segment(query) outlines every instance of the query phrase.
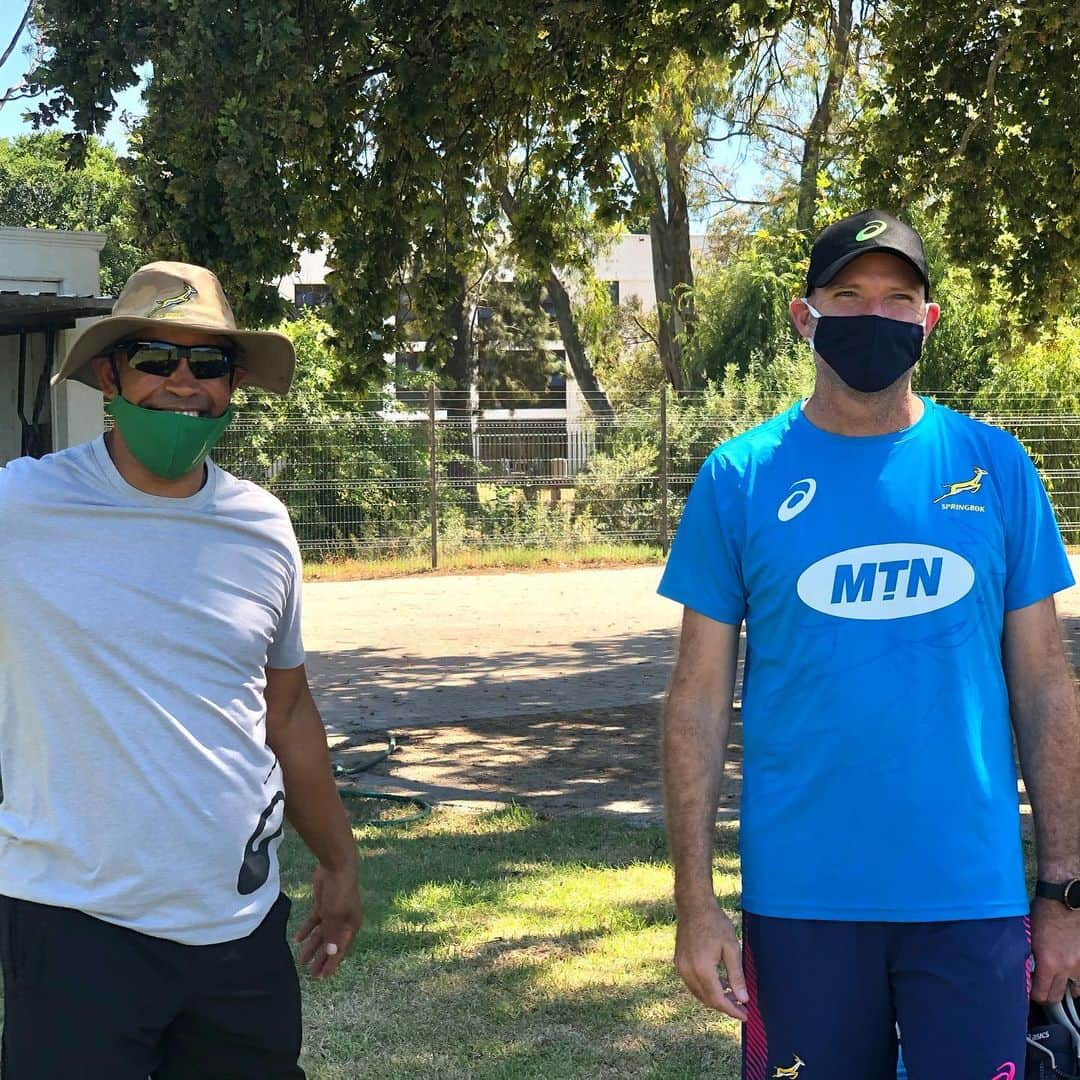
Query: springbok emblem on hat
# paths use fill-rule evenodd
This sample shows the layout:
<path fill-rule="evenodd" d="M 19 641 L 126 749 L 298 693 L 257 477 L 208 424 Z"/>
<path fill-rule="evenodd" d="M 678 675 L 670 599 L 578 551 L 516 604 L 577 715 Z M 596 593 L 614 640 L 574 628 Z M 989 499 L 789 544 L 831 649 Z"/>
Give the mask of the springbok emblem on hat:
<path fill-rule="evenodd" d="M 166 314 L 173 309 L 187 303 L 199 295 L 197 290 L 189 284 L 185 283 L 183 291 L 173 296 L 159 299 L 155 302 L 154 309 L 150 317 Z"/>

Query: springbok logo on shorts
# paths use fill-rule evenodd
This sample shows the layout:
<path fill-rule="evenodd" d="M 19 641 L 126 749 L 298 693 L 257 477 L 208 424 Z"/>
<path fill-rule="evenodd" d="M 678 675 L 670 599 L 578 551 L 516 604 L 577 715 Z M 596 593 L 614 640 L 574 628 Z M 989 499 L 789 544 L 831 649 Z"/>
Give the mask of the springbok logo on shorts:
<path fill-rule="evenodd" d="M 773 1076 L 774 1080 L 780 1080 L 797 1078 L 800 1071 L 806 1064 L 796 1053 L 793 1064 L 789 1067 L 777 1067 L 774 1072 Z"/>
<path fill-rule="evenodd" d="M 782 522 L 788 522 L 809 506 L 816 493 L 816 480 L 812 478 L 805 478 L 792 484 L 789 495 L 782 502 L 777 511 L 777 518 Z"/>

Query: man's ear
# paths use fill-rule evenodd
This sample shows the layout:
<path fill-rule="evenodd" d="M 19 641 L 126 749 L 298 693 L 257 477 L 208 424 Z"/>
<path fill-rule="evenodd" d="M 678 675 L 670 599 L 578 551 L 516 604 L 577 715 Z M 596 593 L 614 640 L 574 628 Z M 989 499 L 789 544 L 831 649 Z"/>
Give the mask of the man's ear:
<path fill-rule="evenodd" d="M 924 337 L 928 337 L 939 320 L 941 312 L 940 306 L 935 303 L 929 303 L 926 310 L 925 329 Z"/>
<path fill-rule="evenodd" d="M 107 399 L 114 397 L 119 393 L 119 388 L 116 384 L 113 365 L 107 356 L 97 356 L 90 361 L 101 390 Z"/>
<path fill-rule="evenodd" d="M 796 297 L 789 302 L 789 313 L 796 332 L 802 337 L 807 339 L 811 337 L 813 330 L 812 323 L 814 318 L 802 298 Z"/>

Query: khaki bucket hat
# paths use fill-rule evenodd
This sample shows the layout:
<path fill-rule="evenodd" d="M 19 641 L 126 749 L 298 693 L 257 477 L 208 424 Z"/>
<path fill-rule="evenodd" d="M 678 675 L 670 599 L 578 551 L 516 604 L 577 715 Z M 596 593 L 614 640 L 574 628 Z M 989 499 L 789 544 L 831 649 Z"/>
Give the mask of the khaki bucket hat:
<path fill-rule="evenodd" d="M 294 346 L 287 336 L 273 331 L 238 331 L 234 316 L 218 278 L 207 268 L 178 262 L 155 262 L 141 267 L 129 278 L 110 314 L 87 327 L 74 342 L 52 382 L 53 386 L 68 377 L 98 388 L 90 361 L 118 342 L 135 336 L 151 339 L 162 326 L 173 326 L 228 337 L 239 350 L 238 364 L 247 371 L 247 383 L 284 395 L 291 385 L 296 360 Z"/>

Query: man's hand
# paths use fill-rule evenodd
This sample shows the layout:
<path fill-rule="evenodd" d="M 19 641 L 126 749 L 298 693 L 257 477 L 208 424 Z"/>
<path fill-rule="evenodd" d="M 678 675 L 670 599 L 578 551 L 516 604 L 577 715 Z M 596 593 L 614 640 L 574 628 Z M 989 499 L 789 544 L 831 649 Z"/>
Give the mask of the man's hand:
<path fill-rule="evenodd" d="M 733 923 L 713 900 L 709 905 L 689 913 L 680 913 L 677 926 L 675 964 L 679 974 L 690 990 L 703 1004 L 744 1022 L 748 1019 L 745 1005 L 750 1001 L 743 974 L 740 944 Z M 725 971 L 727 986 L 720 976 L 720 967 Z"/>
<path fill-rule="evenodd" d="M 1031 913 L 1032 948 L 1035 964 L 1031 990 L 1032 999 L 1041 1003 L 1061 1001 L 1066 993 L 1069 979 L 1080 986 L 1080 911 L 1072 911 L 1057 901 L 1037 898 L 1033 901 Z"/>
<path fill-rule="evenodd" d="M 355 865 L 340 871 L 329 871 L 319 864 L 313 878 L 314 905 L 308 917 L 295 936 L 295 941 L 303 943 L 298 959 L 301 965 L 309 965 L 309 972 L 315 979 L 325 979 L 334 973 L 343 960 L 363 921 L 363 909 L 359 891 L 357 869 Z"/>

